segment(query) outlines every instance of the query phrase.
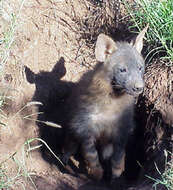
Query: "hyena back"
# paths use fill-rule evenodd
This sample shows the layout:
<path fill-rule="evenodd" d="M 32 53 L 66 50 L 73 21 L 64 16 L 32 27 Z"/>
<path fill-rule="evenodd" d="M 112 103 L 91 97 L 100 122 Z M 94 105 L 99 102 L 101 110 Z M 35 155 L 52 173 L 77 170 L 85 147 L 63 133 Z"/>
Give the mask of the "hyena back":
<path fill-rule="evenodd" d="M 134 122 L 133 118 L 135 97 L 139 95 L 143 91 L 144 85 L 143 75 L 144 73 L 144 61 L 141 55 L 141 51 L 143 47 L 143 40 L 147 27 L 142 30 L 142 31 L 137 37 L 134 43 L 120 42 L 115 42 L 110 38 L 103 34 L 99 34 L 96 44 L 95 53 L 98 63 L 93 71 L 91 71 L 84 75 L 73 92 L 69 101 L 71 106 L 70 111 L 69 132 L 69 136 L 73 135 L 74 141 L 68 142 L 68 146 L 66 154 L 66 160 L 76 151 L 79 145 L 80 149 L 90 169 L 90 173 L 94 178 L 99 179 L 102 177 L 103 173 L 98 152 L 96 147 L 98 145 L 101 152 L 101 157 L 106 160 L 110 160 L 112 169 L 112 178 L 119 177 L 124 169 L 125 147 L 130 133 L 134 127 Z"/>

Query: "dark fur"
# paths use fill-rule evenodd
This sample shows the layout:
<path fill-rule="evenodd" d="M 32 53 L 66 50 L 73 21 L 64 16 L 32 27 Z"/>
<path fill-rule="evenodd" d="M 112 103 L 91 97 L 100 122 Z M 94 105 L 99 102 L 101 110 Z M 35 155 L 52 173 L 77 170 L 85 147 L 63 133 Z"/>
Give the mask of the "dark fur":
<path fill-rule="evenodd" d="M 112 177 L 119 177 L 124 169 L 124 165 L 125 149 L 129 134 L 130 134 L 134 127 L 134 122 L 133 118 L 135 97 L 142 92 L 144 85 L 143 77 L 144 71 L 144 61 L 140 53 L 142 40 L 145 33 L 143 30 L 143 35 L 139 34 L 134 45 L 124 42 L 115 43 L 113 40 L 106 36 L 101 34 L 96 43 L 96 57 L 100 61 L 96 66 L 93 71 L 90 71 L 84 75 L 77 85 L 73 90 L 66 109 L 70 111 L 68 117 L 69 119 L 67 141 L 67 146 L 65 149 L 66 153 L 64 158 L 67 162 L 70 155 L 75 153 L 79 147 L 90 169 L 90 174 L 97 179 L 102 178 L 103 170 L 100 164 L 100 158 L 110 160 L 112 171 Z M 69 142 L 70 137 L 73 137 L 73 141 Z M 101 154 L 98 154 L 97 146 L 98 147 Z"/>

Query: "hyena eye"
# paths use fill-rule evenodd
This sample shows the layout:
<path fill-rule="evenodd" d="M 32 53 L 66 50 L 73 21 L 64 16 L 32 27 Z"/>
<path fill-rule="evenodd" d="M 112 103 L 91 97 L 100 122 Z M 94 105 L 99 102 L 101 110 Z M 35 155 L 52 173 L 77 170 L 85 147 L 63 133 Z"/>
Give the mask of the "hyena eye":
<path fill-rule="evenodd" d="M 142 71 L 143 69 L 142 65 L 140 68 L 139 66 L 139 71 Z"/>
<path fill-rule="evenodd" d="M 126 68 L 120 68 L 120 72 L 124 73 L 128 70 Z"/>

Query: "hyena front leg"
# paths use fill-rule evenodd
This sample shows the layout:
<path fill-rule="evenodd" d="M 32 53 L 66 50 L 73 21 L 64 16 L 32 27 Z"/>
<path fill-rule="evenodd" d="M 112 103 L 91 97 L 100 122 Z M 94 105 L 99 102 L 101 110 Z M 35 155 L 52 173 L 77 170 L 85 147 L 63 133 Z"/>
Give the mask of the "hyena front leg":
<path fill-rule="evenodd" d="M 112 179 L 117 178 L 121 175 L 125 168 L 125 147 L 124 147 L 118 143 L 114 143 L 113 147 L 114 151 L 113 149 L 113 154 L 111 159 L 112 169 Z"/>
<path fill-rule="evenodd" d="M 97 151 L 95 145 L 95 143 L 94 138 L 87 136 L 89 137 L 85 137 L 85 139 L 83 139 L 82 145 L 82 149 L 84 157 L 85 158 L 87 163 L 89 167 L 89 175 L 90 175 L 95 179 L 100 180 L 102 178 L 103 174 L 103 170 L 100 164 Z"/>
<path fill-rule="evenodd" d="M 68 138 L 68 141 L 66 137 L 63 149 L 63 153 L 62 160 L 64 164 L 68 164 L 68 162 L 71 156 L 76 154 L 78 149 L 79 149 L 79 144 L 73 139 Z"/>

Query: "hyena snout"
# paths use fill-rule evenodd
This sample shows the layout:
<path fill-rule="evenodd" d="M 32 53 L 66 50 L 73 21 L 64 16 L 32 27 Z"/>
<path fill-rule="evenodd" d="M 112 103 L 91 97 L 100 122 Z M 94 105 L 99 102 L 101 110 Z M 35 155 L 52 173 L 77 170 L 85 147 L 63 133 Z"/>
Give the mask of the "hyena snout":
<path fill-rule="evenodd" d="M 133 92 L 139 94 L 143 92 L 144 86 L 144 82 L 142 80 L 140 81 L 135 82 L 133 89 L 132 87 Z"/>

